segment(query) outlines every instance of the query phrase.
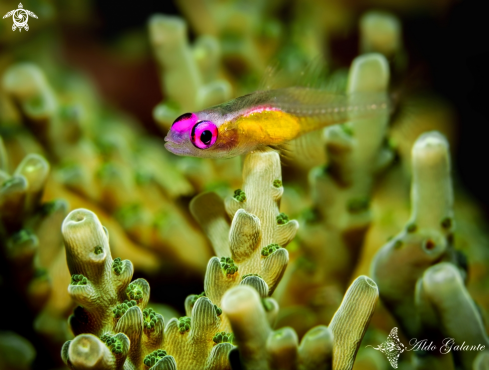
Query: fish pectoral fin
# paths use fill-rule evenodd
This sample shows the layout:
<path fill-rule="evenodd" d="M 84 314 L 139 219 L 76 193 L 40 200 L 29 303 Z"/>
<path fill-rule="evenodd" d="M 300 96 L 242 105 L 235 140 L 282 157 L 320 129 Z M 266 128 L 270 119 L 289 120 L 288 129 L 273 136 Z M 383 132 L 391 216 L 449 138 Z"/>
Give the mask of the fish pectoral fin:
<path fill-rule="evenodd" d="M 326 158 L 325 141 L 323 137 L 322 130 L 318 130 L 302 135 L 295 139 L 287 143 L 286 148 L 288 155 L 291 159 L 298 160 L 301 162 L 310 162 L 318 165 L 326 163 Z"/>

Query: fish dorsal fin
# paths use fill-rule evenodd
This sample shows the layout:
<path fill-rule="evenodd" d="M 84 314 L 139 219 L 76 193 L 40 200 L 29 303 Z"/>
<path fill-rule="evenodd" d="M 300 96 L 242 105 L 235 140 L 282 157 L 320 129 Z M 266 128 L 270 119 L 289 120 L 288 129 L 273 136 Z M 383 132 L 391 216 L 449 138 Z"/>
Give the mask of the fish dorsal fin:
<path fill-rule="evenodd" d="M 302 67 L 296 67 L 296 69 L 291 69 L 292 67 L 286 65 L 283 61 L 275 60 L 269 63 L 266 69 L 260 84 L 258 90 L 266 90 L 279 89 L 289 87 L 306 87 L 320 89 L 324 89 L 328 83 L 328 68 L 323 58 L 318 56 Z"/>
<path fill-rule="evenodd" d="M 331 73 L 323 57 L 317 56 L 311 60 L 301 68 L 294 71 L 284 65 L 284 63 L 278 60 L 270 63 L 265 72 L 264 77 L 260 86 L 261 90 L 279 89 L 289 87 L 304 87 L 321 90 L 329 93 L 333 96 L 345 93 L 348 74 L 348 69 L 340 69 Z M 321 129 L 302 135 L 287 143 L 272 148 L 279 151 L 281 155 L 285 160 L 297 162 L 305 166 L 310 166 L 323 165 L 326 161 L 326 155 L 324 137 L 323 133 L 325 129 Z"/>

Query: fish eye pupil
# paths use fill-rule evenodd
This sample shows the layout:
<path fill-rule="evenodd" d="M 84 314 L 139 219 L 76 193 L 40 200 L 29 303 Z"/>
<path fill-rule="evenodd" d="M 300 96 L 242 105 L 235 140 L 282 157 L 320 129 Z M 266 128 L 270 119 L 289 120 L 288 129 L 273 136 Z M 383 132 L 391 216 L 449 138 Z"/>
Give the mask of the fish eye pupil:
<path fill-rule="evenodd" d="M 211 140 L 212 139 L 212 135 L 211 131 L 207 130 L 206 130 L 201 133 L 200 139 L 204 144 L 208 144 Z"/>

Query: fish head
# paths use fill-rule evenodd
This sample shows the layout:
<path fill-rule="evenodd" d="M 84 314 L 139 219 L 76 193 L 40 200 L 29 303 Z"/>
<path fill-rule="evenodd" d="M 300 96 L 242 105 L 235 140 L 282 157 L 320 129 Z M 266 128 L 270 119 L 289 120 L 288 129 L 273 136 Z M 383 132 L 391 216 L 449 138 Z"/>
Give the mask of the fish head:
<path fill-rule="evenodd" d="M 220 139 L 219 127 L 225 122 L 224 118 L 214 112 L 201 111 L 196 113 L 186 113 L 178 117 L 173 123 L 165 139 L 165 148 L 174 154 L 181 156 L 187 156 L 213 158 L 221 158 L 228 157 L 231 140 L 232 132 L 225 132 Z"/>

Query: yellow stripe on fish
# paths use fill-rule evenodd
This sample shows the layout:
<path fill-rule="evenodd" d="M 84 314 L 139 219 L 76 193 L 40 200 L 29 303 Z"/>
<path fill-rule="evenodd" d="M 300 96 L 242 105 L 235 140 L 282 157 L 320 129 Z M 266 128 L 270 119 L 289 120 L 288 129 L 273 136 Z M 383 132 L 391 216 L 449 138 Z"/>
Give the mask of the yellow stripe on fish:
<path fill-rule="evenodd" d="M 300 123 L 298 118 L 287 113 L 277 110 L 265 110 L 258 112 L 254 112 L 250 114 L 241 116 L 229 125 L 234 125 L 237 129 L 240 139 L 253 141 L 262 145 L 276 145 L 284 143 L 298 137 L 301 131 Z M 219 128 L 221 132 L 221 127 L 225 127 L 226 123 Z"/>

